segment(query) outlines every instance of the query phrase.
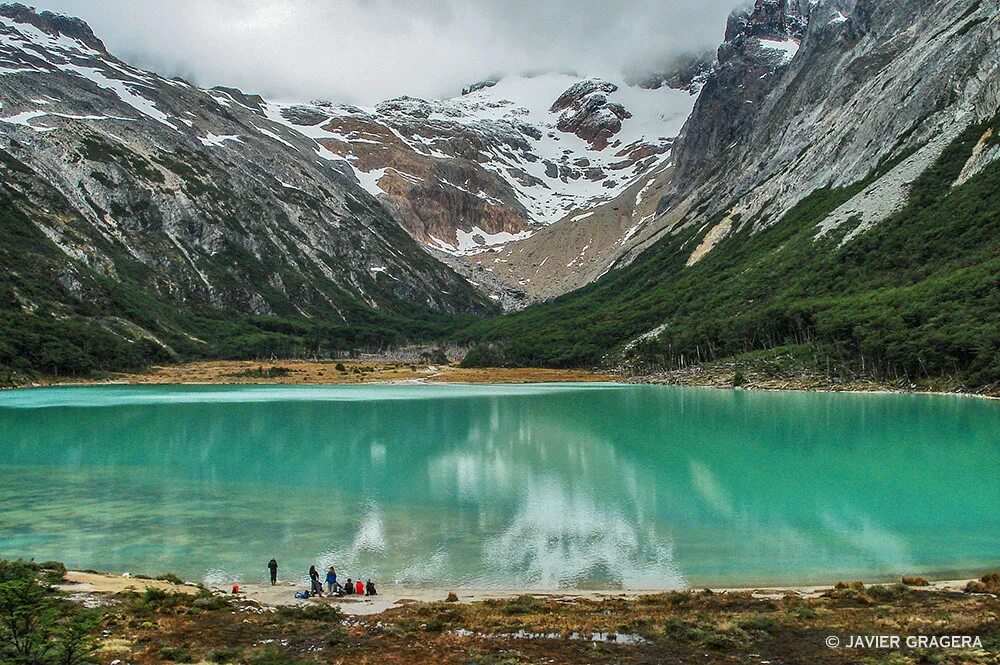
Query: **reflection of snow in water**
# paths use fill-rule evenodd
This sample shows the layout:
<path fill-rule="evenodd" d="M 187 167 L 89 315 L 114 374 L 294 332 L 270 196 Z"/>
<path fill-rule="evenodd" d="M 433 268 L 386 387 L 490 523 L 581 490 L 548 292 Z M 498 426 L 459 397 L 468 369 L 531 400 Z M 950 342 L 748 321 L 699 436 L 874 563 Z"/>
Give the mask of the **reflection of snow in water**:
<path fill-rule="evenodd" d="M 503 488 L 511 488 L 515 483 L 515 476 L 507 454 L 499 450 L 459 451 L 438 457 L 428 462 L 428 476 L 433 492 L 442 498 L 453 490 L 462 500 L 474 501 L 485 493 Z"/>
<path fill-rule="evenodd" d="M 439 550 L 426 559 L 419 559 L 410 563 L 397 574 L 394 583 L 400 585 L 416 583 L 422 583 L 432 580 L 439 580 L 447 577 L 449 559 L 447 552 Z"/>
<path fill-rule="evenodd" d="M 372 506 L 362 521 L 351 547 L 351 551 L 359 554 L 366 551 L 384 552 L 386 548 L 386 541 L 382 519 L 377 508 Z"/>
<path fill-rule="evenodd" d="M 909 570 L 912 566 L 912 558 L 909 553 L 909 548 L 904 540 L 895 534 L 872 522 L 868 516 L 861 515 L 853 516 L 838 516 L 826 511 L 822 516 L 825 526 L 865 557 L 891 570 Z"/>
<path fill-rule="evenodd" d="M 689 463 L 690 467 L 692 485 L 703 500 L 717 512 L 726 517 L 732 517 L 734 513 L 732 502 L 729 496 L 718 482 L 709 468 L 703 464 L 692 459 Z"/>
<path fill-rule="evenodd" d="M 654 529 L 641 526 L 618 510 L 601 506 L 586 492 L 570 493 L 559 482 L 547 481 L 535 483 L 529 481 L 524 503 L 503 533 L 484 544 L 484 559 L 492 571 L 506 575 L 512 584 L 527 584 L 541 588 L 552 588 L 582 582 L 597 574 L 616 581 L 629 588 L 684 587 L 686 582 L 674 562 L 672 542 L 657 537 Z"/>
<path fill-rule="evenodd" d="M 226 587 L 231 584 L 242 583 L 241 577 L 230 572 L 220 569 L 209 569 L 202 576 L 202 583 L 208 586 L 215 586 Z"/>
<path fill-rule="evenodd" d="M 565 422 L 557 430 L 538 424 L 497 431 L 502 420 L 495 410 L 462 443 L 425 461 L 430 501 L 420 514 L 402 515 L 370 505 L 360 517 L 347 545 L 325 552 L 317 561 L 325 567 L 334 563 L 343 574 L 383 575 L 396 584 L 450 583 L 467 586 L 527 586 L 538 588 L 619 584 L 627 588 L 680 588 L 688 581 L 675 557 L 673 533 L 665 530 L 662 515 L 646 515 L 652 505 L 670 506 L 670 512 L 683 517 L 703 515 L 706 509 L 715 516 L 693 540 L 695 547 L 706 547 L 718 529 L 735 528 L 748 533 L 767 530 L 767 540 L 727 541 L 728 548 L 712 554 L 724 563 L 749 556 L 759 560 L 828 561 L 827 567 L 842 566 L 845 551 L 859 552 L 867 559 L 887 565 L 908 561 L 905 543 L 864 518 L 849 519 L 827 510 L 826 533 L 835 535 L 838 544 L 753 508 L 706 462 L 690 458 L 679 466 L 674 484 L 657 483 L 649 470 L 620 455 L 613 445 L 589 432 L 567 432 Z M 368 444 L 372 463 L 385 464 L 386 446 L 376 441 Z M 436 511 L 457 499 L 462 508 L 453 513 Z"/>
<path fill-rule="evenodd" d="M 371 505 L 361 521 L 350 546 L 344 550 L 331 550 L 320 554 L 318 558 L 320 565 L 324 569 L 332 565 L 341 568 L 358 569 L 364 556 L 373 554 L 382 555 L 387 551 L 387 540 L 381 514 L 377 506 Z"/>
<path fill-rule="evenodd" d="M 478 508 L 483 530 L 478 570 L 472 583 L 478 586 L 528 585 L 539 588 L 610 582 L 633 588 L 664 588 L 684 586 L 684 579 L 674 561 L 672 540 L 658 536 L 655 528 L 643 515 L 640 485 L 655 496 L 655 485 L 649 482 L 649 473 L 642 473 L 617 454 L 613 445 L 587 431 L 570 431 L 567 422 L 523 424 L 503 435 L 497 432 L 502 420 L 495 409 L 490 413 L 489 426 L 471 432 L 465 444 L 430 460 L 427 465 L 431 494 L 444 502 L 455 497 Z M 504 514 L 502 524 L 494 520 Z"/>

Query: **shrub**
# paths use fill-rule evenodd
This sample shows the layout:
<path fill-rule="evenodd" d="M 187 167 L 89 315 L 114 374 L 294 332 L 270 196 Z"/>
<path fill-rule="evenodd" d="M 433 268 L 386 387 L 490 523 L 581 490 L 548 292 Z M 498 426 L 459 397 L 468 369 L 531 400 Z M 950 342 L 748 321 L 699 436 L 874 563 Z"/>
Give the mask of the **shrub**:
<path fill-rule="evenodd" d="M 168 593 L 161 589 L 153 587 L 147 587 L 142 595 L 142 601 L 148 605 L 156 605 L 167 599 Z"/>
<path fill-rule="evenodd" d="M 343 614 L 340 608 L 336 606 L 323 603 L 310 602 L 302 605 L 284 606 L 280 606 L 277 611 L 277 616 L 286 620 L 300 620 L 330 622 L 339 622 L 343 619 Z"/>
<path fill-rule="evenodd" d="M 739 621 L 738 626 L 744 630 L 754 630 L 769 633 L 773 632 L 776 627 L 776 622 L 774 618 L 768 615 L 762 614 L 758 614 Z"/>
<path fill-rule="evenodd" d="M 522 614 L 541 613 L 548 611 L 548 606 L 543 600 L 530 595 L 522 595 L 505 602 L 503 609 L 504 613 L 514 615 Z"/>
<path fill-rule="evenodd" d="M 274 648 L 267 648 L 256 652 L 249 657 L 248 662 L 249 665 L 298 665 L 304 661 L 288 656 L 279 650 Z"/>
<path fill-rule="evenodd" d="M 217 648 L 207 653 L 207 660 L 211 662 L 223 665 L 236 661 L 240 655 L 240 650 L 233 648 Z"/>
<path fill-rule="evenodd" d="M 425 363 L 439 365 L 448 364 L 449 361 L 447 356 L 446 351 L 443 347 L 438 347 L 432 350 L 420 352 L 420 360 Z"/>
<path fill-rule="evenodd" d="M 206 590 L 202 590 L 191 604 L 192 608 L 204 611 L 215 611 L 231 609 L 232 605 L 230 599 L 224 596 L 216 595 Z"/>
<path fill-rule="evenodd" d="M 438 633 L 443 632 L 446 627 L 444 620 L 440 617 L 435 616 L 428 620 L 422 627 L 425 632 L 436 632 Z"/>
<path fill-rule="evenodd" d="M 39 576 L 61 568 L 50 563 L 38 564 L 31 562 L 0 560 L 0 663 L 31 664 L 87 665 L 95 662 L 96 640 L 94 634 L 99 618 L 95 612 L 82 610 L 77 606 L 62 600 L 48 585 L 38 583 L 49 581 Z"/>
<path fill-rule="evenodd" d="M 164 660 L 180 663 L 193 663 L 193 658 L 191 654 L 186 648 L 180 647 L 162 647 L 159 651 L 160 657 Z"/>
<path fill-rule="evenodd" d="M 1000 573 L 991 573 L 983 576 L 979 581 L 974 580 L 969 582 L 965 588 L 965 593 L 989 593 L 1000 594 Z"/>

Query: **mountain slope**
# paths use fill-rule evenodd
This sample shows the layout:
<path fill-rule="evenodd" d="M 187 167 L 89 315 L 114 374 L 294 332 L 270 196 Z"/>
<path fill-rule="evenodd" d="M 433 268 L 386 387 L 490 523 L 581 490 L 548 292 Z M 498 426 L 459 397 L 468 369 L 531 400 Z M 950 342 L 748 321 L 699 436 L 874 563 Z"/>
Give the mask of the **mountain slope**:
<path fill-rule="evenodd" d="M 1000 281 L 1000 227 L 1000 181 L 998 44 L 1000 21 L 997 2 L 859 2 L 814 2 L 800 49 L 769 85 L 752 93 L 741 82 L 728 82 L 725 61 L 716 66 L 675 149 L 676 171 L 665 176 L 670 190 L 659 203 L 658 227 L 634 262 L 569 295 L 467 332 L 466 337 L 490 341 L 471 354 L 468 362 L 570 366 L 624 361 L 634 366 L 669 368 L 789 345 L 813 359 L 830 358 L 852 370 L 912 380 L 946 375 L 976 387 L 1000 381 Z M 760 1 L 746 22 L 737 17 L 728 48 L 742 48 L 753 58 L 760 38 L 744 32 L 762 24 L 754 16 L 776 4 L 794 18 L 785 3 Z M 745 103 L 750 93 L 762 111 L 744 117 L 731 107 Z"/>
<path fill-rule="evenodd" d="M 726 210 L 744 220 L 733 229 L 752 222 L 757 230 L 774 222 L 804 196 L 820 187 L 844 187 L 860 180 L 886 160 L 900 158 L 896 170 L 872 185 L 879 194 L 862 193 L 854 203 L 868 226 L 904 205 L 909 183 L 939 156 L 946 145 L 970 124 L 991 116 L 1000 96 L 996 82 L 1000 56 L 996 47 L 998 0 L 886 0 L 829 0 L 810 4 L 801 47 L 780 74 L 756 77 L 760 39 L 753 34 L 768 6 L 803 14 L 783 0 L 759 0 L 753 13 L 731 23 L 727 42 L 720 50 L 720 62 L 706 84 L 675 148 L 676 173 L 659 205 L 656 223 L 662 230 Z"/>
<path fill-rule="evenodd" d="M 375 344 L 430 333 L 425 321 L 448 314 L 492 312 L 492 306 L 461 277 L 425 252 L 355 180 L 349 167 L 308 137 L 268 119 L 263 100 L 228 89 L 203 90 L 136 69 L 112 56 L 84 22 L 16 5 L 0 5 L 0 197 L 3 201 L 4 238 L 0 250 L 5 336 L 11 340 L 13 327 L 44 328 L 70 320 L 125 349 L 144 338 L 164 355 L 218 352 L 238 332 L 263 335 L 253 353 L 351 348 L 359 342 Z M 254 317 L 295 332 L 271 349 L 266 341 L 279 333 L 250 323 Z M 208 321 L 243 320 L 222 336 Z M 26 349 L 23 344 L 0 357 L 0 364 L 13 364 Z M 305 342 L 306 331 L 324 328 L 317 339 Z"/>

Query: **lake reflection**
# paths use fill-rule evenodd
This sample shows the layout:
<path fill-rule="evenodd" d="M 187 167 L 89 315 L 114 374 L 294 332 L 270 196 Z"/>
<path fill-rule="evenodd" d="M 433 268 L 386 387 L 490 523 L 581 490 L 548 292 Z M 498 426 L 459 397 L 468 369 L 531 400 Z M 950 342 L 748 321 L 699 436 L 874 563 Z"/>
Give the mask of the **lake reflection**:
<path fill-rule="evenodd" d="M 980 400 L 933 396 L 772 393 L 590 384 L 518 386 L 220 387 L 90 387 L 0 392 L 0 555 L 61 559 L 72 566 L 157 574 L 168 571 L 206 581 L 261 581 L 272 555 L 282 563 L 281 577 L 301 577 L 310 563 L 337 565 L 342 574 L 407 585 L 668 588 L 707 584 L 829 581 L 836 578 L 972 572 L 1000 564 L 1000 483 L 989 481 L 1000 476 L 1000 405 Z"/>

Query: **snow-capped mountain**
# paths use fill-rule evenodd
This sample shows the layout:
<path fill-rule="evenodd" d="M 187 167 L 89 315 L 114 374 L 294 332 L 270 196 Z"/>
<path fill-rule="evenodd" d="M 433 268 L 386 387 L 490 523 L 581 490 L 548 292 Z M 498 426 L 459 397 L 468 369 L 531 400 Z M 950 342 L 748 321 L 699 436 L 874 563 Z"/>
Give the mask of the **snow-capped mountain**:
<path fill-rule="evenodd" d="M 655 90 L 630 84 L 561 74 L 514 76 L 470 86 L 462 96 L 439 101 L 400 97 L 366 109 L 326 102 L 265 104 L 266 117 L 319 141 L 330 154 L 347 161 L 360 183 L 388 206 L 413 236 L 430 247 L 465 256 L 529 237 L 538 229 L 612 199 L 669 159 L 671 144 L 696 102 L 694 92 L 662 86 Z"/>
<path fill-rule="evenodd" d="M 650 88 L 663 81 L 678 88 L 669 92 L 674 100 L 681 90 L 690 91 L 680 128 L 671 127 L 669 146 L 648 168 L 635 171 L 635 177 L 625 179 L 609 200 L 594 199 L 586 210 L 560 220 L 522 241 L 511 243 L 492 252 L 466 257 L 471 267 L 464 270 L 474 281 L 503 284 L 522 293 L 521 302 L 548 299 L 592 282 L 615 267 L 627 263 L 658 237 L 663 228 L 663 212 L 658 203 L 674 184 L 694 185 L 702 179 L 678 174 L 677 143 L 682 132 L 687 152 L 682 156 L 685 161 L 704 159 L 706 172 L 712 170 L 716 152 L 734 149 L 732 135 L 741 126 L 755 123 L 756 104 L 791 67 L 804 36 L 815 1 L 807 0 L 758 0 L 751 6 L 734 11 L 728 21 L 725 39 L 710 66 L 704 59 L 691 59 L 676 71 L 648 78 L 642 84 Z M 710 127 L 694 127 L 690 120 L 692 112 L 714 124 Z M 728 99 L 724 109 L 717 100 Z"/>
<path fill-rule="evenodd" d="M 193 311 L 316 318 L 336 323 L 370 319 L 370 309 L 388 314 L 420 308 L 449 312 L 485 312 L 492 306 L 461 277 L 424 251 L 353 177 L 351 167 L 304 133 L 268 118 L 272 108 L 260 98 L 229 89 L 204 90 L 133 67 L 109 53 L 99 38 L 81 20 L 13 5 L 0 5 L 0 208 L 24 228 L 0 242 L 0 272 L 18 313 L 53 306 L 62 314 L 85 305 L 122 318 L 124 293 L 170 302 Z M 11 244 L 25 234 L 38 240 L 27 249 Z M 140 331 L 120 333 L 163 338 L 167 330 Z"/>

